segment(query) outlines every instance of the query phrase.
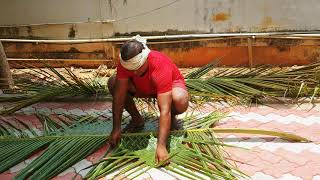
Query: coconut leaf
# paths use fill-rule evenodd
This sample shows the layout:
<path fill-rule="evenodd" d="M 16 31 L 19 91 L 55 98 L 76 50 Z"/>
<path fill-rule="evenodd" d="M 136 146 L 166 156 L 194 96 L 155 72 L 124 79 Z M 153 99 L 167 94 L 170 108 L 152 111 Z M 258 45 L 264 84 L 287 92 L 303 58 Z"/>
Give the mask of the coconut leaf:
<path fill-rule="evenodd" d="M 51 141 L 52 140 L 46 139 L 40 139 L 42 140 L 36 139 L 27 138 L 22 140 L 14 139 L 1 139 L 0 142 L 1 145 L 0 148 L 1 153 L 0 158 L 1 165 L 0 168 L 0 173 L 1 173 L 7 170 L 13 166 L 23 161 L 27 158 L 32 154 L 42 148 L 48 145 Z"/>
<path fill-rule="evenodd" d="M 108 92 L 106 86 L 101 82 L 97 79 L 80 79 L 68 69 L 66 68 L 66 73 L 64 74 L 59 72 L 54 68 L 48 67 L 48 70 L 39 69 L 35 69 L 27 74 L 35 78 L 37 82 L 29 81 L 24 81 L 20 83 L 15 84 L 20 88 L 18 92 L 24 94 L 20 94 L 17 96 L 0 96 L 0 102 L 14 102 L 14 104 L 0 111 L 0 114 L 4 115 L 11 114 L 23 108 L 42 101 L 49 101 L 55 98 L 60 99 L 77 96 L 97 96 L 101 93 L 105 95 L 109 93 Z"/>
<path fill-rule="evenodd" d="M 18 173 L 15 179 L 49 179 L 57 175 L 84 158 L 93 152 L 104 144 L 112 128 L 111 121 L 107 121 L 94 117 L 71 117 L 67 120 L 64 120 L 64 125 L 55 118 L 42 115 L 38 115 L 44 125 L 46 122 L 48 131 L 45 135 L 35 137 L 3 136 L 0 140 L 0 148 L 1 152 L 5 152 L 0 155 L 0 161 L 5 163 L 1 167 L 1 172 L 5 171 L 14 165 L 22 161 L 40 149 L 45 149 L 41 155 L 31 162 L 28 166 Z M 271 131 L 245 130 L 238 131 L 233 129 L 198 129 L 209 126 L 207 125 L 215 122 L 224 115 L 211 113 L 207 116 L 205 115 L 192 122 L 192 117 L 186 116 L 186 120 L 185 127 L 194 128 L 194 129 L 175 131 L 171 134 L 168 147 L 170 154 L 170 164 L 164 168 L 172 172 L 188 178 L 197 179 L 204 176 L 216 179 L 233 179 L 236 177 L 245 176 L 235 167 L 229 164 L 224 158 L 225 157 L 222 147 L 226 145 L 214 136 L 214 131 L 225 133 L 251 133 L 267 135 L 274 135 L 301 141 L 303 138 L 282 133 L 276 133 Z M 108 151 L 105 157 L 100 163 L 94 165 L 92 170 L 86 175 L 90 179 L 94 179 L 108 175 L 112 173 L 125 175 L 131 178 L 137 176 L 151 168 L 156 168 L 159 166 L 154 163 L 154 157 L 156 142 L 156 123 L 153 117 L 148 116 L 147 123 L 153 123 L 153 129 L 147 129 L 147 132 L 128 134 L 123 134 L 121 145 L 111 151 L 111 155 Z"/>
<path fill-rule="evenodd" d="M 87 175 L 87 179 L 95 179 L 103 177 L 114 172 L 114 176 L 123 175 L 131 179 L 150 169 L 160 167 L 155 162 L 154 158 L 156 149 L 157 139 L 152 136 L 147 136 L 140 134 L 132 134 L 129 136 L 125 136 L 118 148 L 114 150 L 116 153 L 109 155 L 93 170 Z M 210 153 L 203 151 L 204 147 L 209 148 L 214 145 L 196 145 L 191 148 L 189 148 L 187 144 L 182 143 L 185 136 L 191 138 L 195 137 L 191 135 L 187 131 L 183 132 L 175 133 L 170 136 L 168 148 L 169 149 L 170 163 L 167 167 L 175 170 L 180 169 L 184 169 L 186 172 L 189 169 L 196 170 L 197 173 L 193 172 L 188 172 L 188 174 L 180 173 L 180 175 L 187 177 L 192 177 L 196 179 L 202 176 L 206 176 L 212 178 L 231 179 L 237 177 L 241 174 L 240 172 L 236 173 L 236 168 L 232 166 L 223 159 L 223 156 L 214 153 L 221 153 L 221 151 L 210 152 Z M 203 131 L 201 137 L 211 141 L 215 141 L 215 139 L 211 132 L 207 132 Z M 196 136 L 197 140 L 199 140 L 199 136 Z M 199 131 L 195 134 L 199 135 Z M 215 149 L 219 149 L 219 147 L 215 147 Z M 131 164 L 127 165 L 129 161 Z M 113 167 L 117 164 L 116 168 Z M 123 152 L 120 154 L 117 152 Z"/>
<path fill-rule="evenodd" d="M 20 172 L 16 175 L 15 179 L 26 179 L 28 176 L 28 179 L 49 179 L 57 175 L 62 172 L 66 169 L 84 158 L 92 153 L 106 141 L 106 137 L 93 137 L 87 136 L 89 137 L 69 137 L 57 138 L 52 142 L 50 144 L 44 153 L 41 155 Z"/>
<path fill-rule="evenodd" d="M 320 63 L 316 63 L 299 67 L 289 68 L 275 68 L 267 66 L 263 66 L 250 69 L 246 68 L 240 68 L 218 69 L 216 73 L 209 73 L 216 65 L 218 61 L 214 62 L 206 65 L 186 75 L 186 84 L 191 97 L 191 101 L 197 104 L 210 101 L 225 101 L 231 104 L 236 103 L 243 103 L 260 102 L 264 99 L 270 99 L 282 102 L 278 97 L 289 97 L 293 98 L 304 97 L 317 97 L 319 93 L 317 89 L 320 81 L 319 68 Z M 48 67 L 48 70 L 39 69 L 35 69 L 33 73 L 28 73 L 33 76 L 37 77 L 37 81 L 24 81 L 16 84 L 20 89 L 20 94 L 16 96 L 0 96 L 0 101 L 5 102 L 15 102 L 5 109 L 0 111 L 0 114 L 10 114 L 23 108 L 41 101 L 78 96 L 88 96 L 95 97 L 109 95 L 105 84 L 107 80 L 102 81 L 98 78 L 92 79 L 80 79 L 70 70 L 65 68 L 66 73 L 59 72 L 54 68 Z"/>
<path fill-rule="evenodd" d="M 315 88 L 318 87 L 319 79 L 319 68 L 320 62 L 296 68 L 279 68 L 277 69 L 265 66 L 250 69 L 244 68 L 230 68 L 226 70 L 224 69 L 217 72 L 205 78 L 190 79 L 186 78 L 186 83 L 189 91 L 194 101 L 199 100 L 204 100 L 204 96 L 208 100 L 213 101 L 222 100 L 229 101 L 233 99 L 237 99 L 243 101 L 254 100 L 258 100 L 266 98 L 271 98 L 275 99 L 283 96 L 295 98 L 300 97 L 310 97 L 314 96 Z M 186 77 L 197 77 L 197 72 L 201 77 L 203 72 L 208 72 L 208 65 L 188 74 Z"/>
<path fill-rule="evenodd" d="M 214 132 L 221 133 L 241 133 L 258 134 L 282 137 L 292 141 L 308 141 L 307 139 L 297 136 L 289 134 L 270 131 L 243 129 L 238 131 L 235 129 L 216 129 L 206 129 L 184 130 L 172 132 L 169 139 L 169 143 L 168 147 L 170 156 L 170 164 L 164 168 L 172 172 L 191 179 L 203 179 L 203 177 L 208 177 L 214 179 L 233 179 L 246 176 L 237 169 L 224 159 L 225 155 L 221 147 L 226 145 L 215 137 Z M 154 159 L 157 140 L 154 136 L 155 132 L 150 137 L 150 132 L 141 133 L 124 134 L 120 145 L 110 153 L 106 154 L 105 158 L 99 163 L 95 165 L 96 167 L 88 173 L 86 178 L 91 179 L 96 179 L 101 178 L 109 174 L 113 174 L 113 177 L 120 175 L 129 178 L 133 178 L 131 173 L 139 173 L 138 168 L 141 173 L 153 168 L 158 167 L 155 163 Z"/>
<path fill-rule="evenodd" d="M 9 121 L 3 119 L 0 125 L 0 151 L 5 153 L 0 154 L 0 160 L 3 164 L 0 169 L 3 172 L 43 148 L 43 153 L 16 175 L 15 179 L 50 179 L 86 157 L 104 144 L 113 127 L 109 118 L 101 119 L 100 115 L 94 117 L 90 116 L 76 117 L 66 115 L 54 117 L 37 114 L 44 127 L 42 134 L 32 132 L 32 128 L 26 124 L 20 123 L 29 133 L 20 129 Z M 273 69 L 265 66 L 251 69 L 241 68 L 218 71 L 212 75 L 208 75 L 215 65 L 211 64 L 197 70 L 186 76 L 186 81 L 189 92 L 194 102 L 205 102 L 215 100 L 222 101 L 249 101 L 253 99 L 274 98 L 285 95 L 292 97 L 312 96 L 312 99 L 318 95 L 319 69 L 318 63 L 291 69 Z M 163 168 L 175 174 L 191 179 L 233 179 L 247 177 L 226 160 L 223 146 L 229 146 L 220 141 L 213 133 L 239 133 L 258 134 L 276 136 L 289 140 L 307 142 L 307 139 L 287 133 L 250 129 L 214 129 L 210 128 L 219 120 L 226 115 L 214 112 L 206 115 L 192 114 L 187 114 L 181 122 L 183 130 L 171 132 L 168 147 L 170 154 L 170 164 Z M 156 165 L 154 161 L 156 142 L 156 114 L 143 111 L 142 115 L 147 119 L 145 132 L 130 134 L 124 134 L 120 145 L 106 154 L 100 162 L 92 166 L 93 168 L 87 175 L 87 179 L 95 179 L 109 175 L 113 173 L 113 176 L 122 175 L 131 178 L 137 177 L 152 168 L 157 168 L 165 162 Z M 29 81 L 21 82 L 19 92 L 25 93 L 18 97 L 2 97 L 2 100 L 9 100 L 15 103 L 1 114 L 8 114 L 32 104 L 54 98 L 62 98 L 81 95 L 93 96 L 107 93 L 105 85 L 98 80 L 80 79 L 67 68 L 64 74 L 59 72 L 55 69 L 49 67 L 49 70 L 35 70 L 34 76 L 44 79 L 42 83 Z M 130 118 L 124 116 L 122 125 L 125 126 Z M 149 102 L 152 108 L 156 103 Z M 147 107 L 141 103 L 140 107 Z"/>

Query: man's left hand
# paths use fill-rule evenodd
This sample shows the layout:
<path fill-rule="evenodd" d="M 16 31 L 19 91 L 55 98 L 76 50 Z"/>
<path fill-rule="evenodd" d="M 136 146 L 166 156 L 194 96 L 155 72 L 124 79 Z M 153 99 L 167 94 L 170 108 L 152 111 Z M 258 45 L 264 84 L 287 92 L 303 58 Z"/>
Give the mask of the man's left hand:
<path fill-rule="evenodd" d="M 119 129 L 113 129 L 110 136 L 108 142 L 109 140 L 109 142 L 112 147 L 116 147 L 119 143 L 121 138 L 121 130 Z"/>
<path fill-rule="evenodd" d="M 155 156 L 157 164 L 157 165 L 164 166 L 162 165 L 166 165 L 170 162 L 168 162 L 169 155 L 167 150 L 165 146 L 158 145 L 156 151 L 156 158 Z M 164 161 L 167 161 L 163 164 L 158 164 Z"/>

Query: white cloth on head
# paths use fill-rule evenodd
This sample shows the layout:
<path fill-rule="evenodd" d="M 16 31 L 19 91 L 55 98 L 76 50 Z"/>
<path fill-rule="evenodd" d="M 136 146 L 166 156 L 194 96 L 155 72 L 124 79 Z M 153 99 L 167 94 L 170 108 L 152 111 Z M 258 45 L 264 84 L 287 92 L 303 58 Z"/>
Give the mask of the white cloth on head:
<path fill-rule="evenodd" d="M 132 38 L 133 39 L 143 44 L 144 48 L 141 53 L 138 54 L 130 59 L 126 60 L 123 60 L 120 52 L 120 62 L 123 67 L 129 70 L 136 70 L 140 68 L 145 62 L 147 59 L 150 52 L 150 49 L 146 46 L 147 40 L 139 35 L 137 35 Z"/>

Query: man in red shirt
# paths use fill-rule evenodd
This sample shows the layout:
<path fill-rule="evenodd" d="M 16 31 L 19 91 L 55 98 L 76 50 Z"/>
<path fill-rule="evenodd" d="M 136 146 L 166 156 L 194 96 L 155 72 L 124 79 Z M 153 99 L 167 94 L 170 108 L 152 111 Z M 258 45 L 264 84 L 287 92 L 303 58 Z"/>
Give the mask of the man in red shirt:
<path fill-rule="evenodd" d="M 113 114 L 113 129 L 109 139 L 109 141 L 112 145 L 116 145 L 119 143 L 121 136 L 121 122 L 123 109 L 125 108 L 132 118 L 130 122 L 124 130 L 127 132 L 132 132 L 139 128 L 143 127 L 144 121 L 137 109 L 133 100 L 133 97 L 152 97 L 157 98 L 157 102 L 160 112 L 159 127 L 158 140 L 156 152 L 156 161 L 158 162 L 163 161 L 169 158 L 166 146 L 168 137 L 170 133 L 170 129 L 175 123 L 175 115 L 185 112 L 188 107 L 189 96 L 186 87 L 184 79 L 177 67 L 167 56 L 157 51 L 150 50 L 146 45 L 146 40 L 137 35 L 134 40 L 129 41 L 123 44 L 120 50 L 120 63 L 118 63 L 116 76 L 109 77 L 108 86 L 109 90 L 113 96 L 112 110 Z"/>

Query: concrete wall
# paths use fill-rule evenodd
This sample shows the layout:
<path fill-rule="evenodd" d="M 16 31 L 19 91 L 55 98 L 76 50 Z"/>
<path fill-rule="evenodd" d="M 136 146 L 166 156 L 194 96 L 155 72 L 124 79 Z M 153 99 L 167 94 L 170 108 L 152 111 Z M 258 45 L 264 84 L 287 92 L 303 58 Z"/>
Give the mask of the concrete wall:
<path fill-rule="evenodd" d="M 155 11 L 151 13 L 126 20 L 118 21 L 114 23 L 115 32 L 126 33 L 137 31 L 166 31 L 170 30 L 185 31 L 194 31 L 210 33 L 225 32 L 259 32 L 263 31 L 312 30 L 320 30 L 320 23 L 317 19 L 320 15 L 320 0 L 310 0 L 306 1 L 298 0 L 181 0 L 169 6 Z M 112 12 L 112 19 L 120 19 L 151 10 L 155 8 L 173 1 L 174 0 L 164 0 L 160 1 L 152 0 L 130 0 L 125 3 L 121 1 L 111 1 L 112 3 L 108 12 Z"/>
<path fill-rule="evenodd" d="M 21 0 L 0 0 L 0 25 L 18 25 L 52 23 L 78 22 L 96 21 L 101 19 L 99 7 L 99 0 L 27 0 L 29 1 Z"/>
<path fill-rule="evenodd" d="M 107 23 L 91 22 L 89 23 L 81 23 L 59 24 L 40 25 L 32 26 L 8 27 L 0 27 L 0 38 L 17 38 L 40 39 L 89 39 L 110 37 L 114 35 L 113 28 L 113 23 Z"/>
<path fill-rule="evenodd" d="M 26 1 L 20 0 L 0 0 L 0 26 L 0 37 L 5 38 L 22 38 L 45 39 L 81 39 L 109 37 L 114 35 L 112 23 L 99 23 L 106 20 L 102 16 L 102 8 L 106 13 L 106 9 L 100 4 L 104 1 L 94 0 L 30 0 Z"/>
<path fill-rule="evenodd" d="M 316 30 L 320 30 L 320 21 L 316 21 L 320 14 L 320 0 L 309 0 L 305 1 L 299 0 L 160 0 L 54 0 L 30 0 L 26 1 L 22 0 L 0 0 L 0 25 L 5 26 L 10 25 L 51 24 L 51 23 L 60 24 L 66 23 L 76 24 L 80 22 L 108 21 L 115 20 L 111 25 L 104 29 L 99 26 L 86 30 L 88 27 L 83 27 L 84 35 L 76 35 L 72 37 L 68 36 L 70 29 L 70 24 L 67 24 L 63 30 L 58 30 L 52 24 L 52 30 L 46 25 L 46 32 L 51 34 L 47 35 L 40 31 L 35 30 L 44 27 L 38 26 L 27 26 L 26 30 L 5 28 L 0 29 L 0 37 L 9 37 L 11 32 L 16 32 L 16 36 L 27 36 L 28 32 L 28 27 L 34 33 L 28 37 L 51 38 L 55 38 L 55 32 L 58 38 L 64 37 L 69 38 L 86 38 L 109 37 L 115 35 L 122 35 L 133 34 L 139 32 L 146 35 L 159 34 L 203 33 L 234 32 L 253 32 L 276 31 L 293 31 Z M 92 31 L 94 35 L 89 35 Z"/>

